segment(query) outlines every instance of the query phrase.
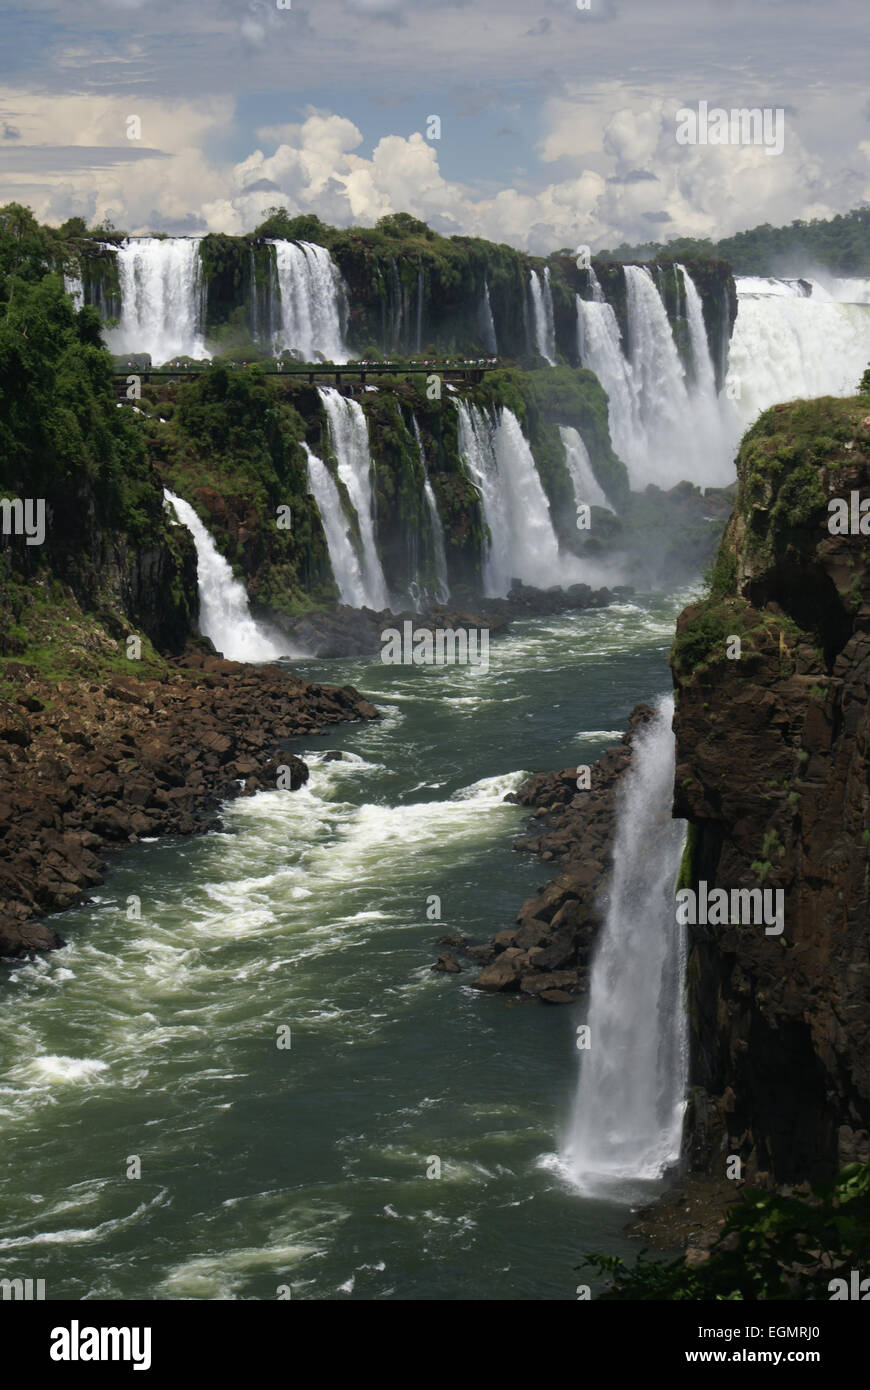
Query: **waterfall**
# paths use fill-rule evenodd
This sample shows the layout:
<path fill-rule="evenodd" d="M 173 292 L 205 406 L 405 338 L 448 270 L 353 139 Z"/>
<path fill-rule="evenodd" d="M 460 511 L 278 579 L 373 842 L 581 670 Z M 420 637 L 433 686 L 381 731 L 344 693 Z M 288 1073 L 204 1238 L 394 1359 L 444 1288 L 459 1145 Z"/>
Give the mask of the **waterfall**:
<path fill-rule="evenodd" d="M 682 271 L 695 379 L 688 383 L 657 283 L 646 266 L 624 266 L 629 348 L 625 353 L 614 310 L 605 302 L 576 300 L 578 319 L 578 351 L 582 364 L 594 371 L 607 393 L 610 430 L 615 449 L 628 467 L 633 488 L 639 489 L 651 483 L 666 489 L 685 479 L 704 485 L 721 485 L 733 480 L 732 450 L 715 389 L 715 377 L 706 340 L 700 297 L 687 271 Z"/>
<path fill-rule="evenodd" d="M 637 463 L 638 456 L 643 457 L 644 442 L 641 429 L 636 384 L 631 366 L 623 352 L 619 326 L 614 309 L 603 300 L 590 302 L 576 296 L 578 322 L 578 353 L 582 365 L 594 373 L 607 394 L 609 430 L 615 451 L 630 469 Z"/>
<path fill-rule="evenodd" d="M 148 353 L 155 365 L 179 356 L 201 359 L 208 357 L 202 336 L 202 285 L 199 240 L 194 238 L 141 238 L 126 240 L 116 251 L 121 296 L 121 314 L 118 326 L 107 334 L 107 342 L 113 354 Z"/>
<path fill-rule="evenodd" d="M 585 444 L 576 428 L 559 426 L 559 430 L 565 454 L 566 465 L 571 477 L 576 505 L 584 504 L 601 507 L 613 512 L 614 510 L 595 476 Z"/>
<path fill-rule="evenodd" d="M 478 310 L 478 329 L 484 349 L 489 355 L 498 356 L 497 340 L 487 281 L 484 277 L 483 295 Z"/>
<path fill-rule="evenodd" d="M 681 264 L 675 268 L 682 274 L 685 298 L 685 316 L 688 324 L 693 370 L 693 379 L 704 399 L 715 402 L 716 389 L 715 372 L 711 355 L 703 315 L 703 308 L 700 295 L 687 270 Z"/>
<path fill-rule="evenodd" d="M 671 818 L 674 776 L 673 699 L 662 700 L 654 721 L 635 736 L 632 761 L 620 792 L 609 908 L 592 964 L 588 1013 L 590 1050 L 580 1051 L 580 1073 L 572 1120 L 562 1148 L 562 1162 L 579 1188 L 586 1193 L 636 1179 L 655 1179 L 679 1159 L 687 1083 L 687 1027 L 684 994 L 685 930 L 676 923 L 675 890 L 684 836 L 684 824 Z"/>
<path fill-rule="evenodd" d="M 424 494 L 429 515 L 429 538 L 432 563 L 436 584 L 434 599 L 440 603 L 446 603 L 450 595 L 445 545 L 444 529 L 440 517 L 434 492 L 428 474 L 422 438 L 416 417 L 412 417 L 412 424 L 424 477 Z M 424 586 L 421 591 L 424 597 L 429 598 Z M 418 575 L 418 590 L 420 589 Z"/>
<path fill-rule="evenodd" d="M 337 485 L 324 462 L 303 442 L 308 461 L 309 490 L 315 499 L 323 527 L 333 574 L 339 590 L 339 602 L 358 608 L 364 606 L 366 597 L 361 568 L 351 537 L 347 518 L 344 514 Z"/>
<path fill-rule="evenodd" d="M 833 280 L 829 289 L 813 281 L 790 281 L 747 277 L 737 278 L 738 310 L 729 352 L 729 377 L 739 385 L 740 398 L 729 402 L 733 416 L 732 429 L 735 441 L 760 413 L 771 405 L 799 398 L 853 395 L 870 358 L 870 305 L 867 301 L 867 280 Z"/>
<path fill-rule="evenodd" d="M 273 338 L 273 350 L 278 354 L 286 350 L 304 361 L 322 360 L 342 363 L 348 361 L 348 353 L 342 339 L 341 312 L 343 288 L 340 274 L 327 249 L 314 243 L 274 240 L 275 261 L 280 300 L 280 324 Z"/>
<path fill-rule="evenodd" d="M 549 268 L 545 267 L 543 274 L 543 285 L 536 271 L 530 270 L 530 285 L 535 341 L 537 352 L 551 365 L 555 365 L 556 350 L 554 317 Z"/>
<path fill-rule="evenodd" d="M 72 298 L 75 310 L 78 311 L 84 305 L 84 290 L 83 281 L 80 274 L 76 273 L 70 274 L 64 272 L 63 279 L 65 293 Z"/>
<path fill-rule="evenodd" d="M 360 605 L 380 611 L 389 605 L 388 591 L 376 545 L 374 522 L 374 496 L 371 477 L 372 465 L 366 420 L 360 402 L 344 397 L 333 387 L 317 387 L 326 412 L 331 446 L 337 461 L 339 477 L 345 486 L 358 519 L 362 550 L 360 558 L 363 597 Z"/>
<path fill-rule="evenodd" d="M 415 351 L 418 356 L 422 352 L 422 347 L 423 292 L 423 279 L 422 266 L 418 267 L 417 288 L 417 315 L 416 334 Z"/>
<path fill-rule="evenodd" d="M 267 662 L 289 654 L 286 647 L 277 646 L 251 616 L 245 587 L 233 577 L 231 566 L 217 549 L 211 536 L 194 509 L 187 501 L 164 489 L 164 501 L 177 516 L 177 520 L 192 533 L 197 553 L 197 575 L 200 605 L 199 627 L 201 633 L 211 639 L 216 649 L 231 661 Z"/>
<path fill-rule="evenodd" d="M 506 407 L 492 417 L 476 407 L 459 401 L 459 448 L 470 477 L 479 490 L 485 520 L 491 535 L 482 562 L 485 596 L 506 596 L 513 578 L 543 589 L 578 576 L 562 572 L 572 568 L 570 560 L 561 560 L 547 500 L 530 448 L 513 413 Z"/>

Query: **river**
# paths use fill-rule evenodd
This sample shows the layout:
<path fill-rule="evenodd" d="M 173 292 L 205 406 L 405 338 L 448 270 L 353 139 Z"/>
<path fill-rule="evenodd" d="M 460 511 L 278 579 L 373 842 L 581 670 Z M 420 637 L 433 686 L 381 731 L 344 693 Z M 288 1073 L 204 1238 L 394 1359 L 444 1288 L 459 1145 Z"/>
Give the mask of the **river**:
<path fill-rule="evenodd" d="M 0 1276 L 45 1278 L 47 1299 L 275 1299 L 282 1286 L 296 1299 L 572 1300 L 583 1277 L 576 1268 L 588 1249 L 628 1254 L 627 1207 L 579 1196 L 553 1161 L 578 1076 L 574 1033 L 583 1005 L 556 1008 L 473 991 L 468 963 L 458 977 L 431 972 L 438 936 L 455 930 L 481 941 L 512 922 L 521 903 L 553 871 L 534 856 L 511 849 L 528 813 L 502 799 L 528 773 L 593 761 L 624 730 L 632 705 L 670 690 L 667 654 L 687 591 L 621 602 L 603 610 L 525 621 L 491 644 L 489 669 L 387 667 L 375 659 L 293 662 L 304 678 L 357 685 L 383 712 L 380 722 L 347 726 L 292 745 L 312 769 L 302 791 L 265 793 L 227 805 L 221 833 L 143 843 L 112 854 L 109 875 L 91 901 L 53 921 L 69 945 L 35 963 L 6 964 L 0 974 L 0 1132 L 5 1158 L 0 1185 Z M 441 921 L 427 920 L 427 904 L 438 895 Z M 141 901 L 141 920 L 128 920 L 128 899 Z"/>

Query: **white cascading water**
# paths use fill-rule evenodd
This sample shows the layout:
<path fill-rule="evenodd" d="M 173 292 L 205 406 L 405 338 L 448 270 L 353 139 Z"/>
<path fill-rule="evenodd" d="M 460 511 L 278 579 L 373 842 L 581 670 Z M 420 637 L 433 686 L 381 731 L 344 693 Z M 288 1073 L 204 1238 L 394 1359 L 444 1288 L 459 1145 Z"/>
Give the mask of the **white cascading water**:
<path fill-rule="evenodd" d="M 573 485 L 576 506 L 583 504 L 601 507 L 613 512 L 614 511 L 594 473 L 586 446 L 579 432 L 573 427 L 560 426 L 559 431 L 565 453 L 565 460 Z"/>
<path fill-rule="evenodd" d="M 374 497 L 371 477 L 372 465 L 367 424 L 360 403 L 344 396 L 334 387 L 317 387 L 318 393 L 324 405 L 328 423 L 330 442 L 337 461 L 339 475 L 346 488 L 358 520 L 362 548 L 360 562 L 363 590 L 362 605 L 380 611 L 389 605 L 388 590 L 376 545 L 374 521 Z"/>
<path fill-rule="evenodd" d="M 731 431 L 734 442 L 764 409 L 784 401 L 825 395 L 846 396 L 854 394 L 870 359 L 870 284 L 865 280 L 832 280 L 826 286 L 814 281 L 779 280 L 759 277 L 737 277 L 738 310 L 729 353 Z M 733 400 L 735 384 L 741 395 Z"/>
<path fill-rule="evenodd" d="M 429 478 L 421 433 L 416 417 L 412 417 L 413 428 L 424 476 L 424 495 L 429 516 L 429 538 L 434 566 L 436 585 L 433 597 L 438 603 L 445 603 L 449 598 L 450 592 L 449 587 L 444 532 L 434 492 Z M 421 598 L 430 597 L 425 591 L 425 586 L 421 586 L 418 579 L 417 588 Z"/>
<path fill-rule="evenodd" d="M 197 576 L 200 604 L 199 629 L 227 659 L 248 662 L 267 662 L 291 654 L 286 646 L 278 646 L 251 616 L 246 589 L 233 575 L 230 565 L 217 549 L 211 536 L 194 509 L 187 501 L 164 489 L 165 504 L 174 512 L 178 522 L 190 531 L 195 543 L 197 558 Z"/>
<path fill-rule="evenodd" d="M 366 592 L 360 564 L 351 536 L 348 520 L 343 511 L 337 485 L 325 463 L 303 442 L 308 461 L 309 490 L 314 497 L 322 523 L 334 579 L 338 587 L 340 602 L 356 608 L 365 606 Z"/>
<path fill-rule="evenodd" d="M 538 353 L 551 365 L 555 365 L 556 352 L 554 315 L 549 268 L 545 267 L 542 280 L 534 270 L 530 270 L 530 284 L 535 342 Z"/>
<path fill-rule="evenodd" d="M 620 331 L 614 308 L 602 298 L 587 302 L 576 295 L 578 322 L 578 353 L 581 363 L 595 374 L 607 395 L 609 428 L 614 450 L 630 469 L 643 454 L 644 447 L 635 379 L 631 366 L 623 352 Z"/>
<path fill-rule="evenodd" d="M 688 1079 L 688 1034 L 684 994 L 685 930 L 676 921 L 675 891 L 686 827 L 671 817 L 674 775 L 673 699 L 669 696 L 660 703 L 655 720 L 636 736 L 631 764 L 620 792 L 609 907 L 592 965 L 588 1011 L 589 1049 L 579 1052 L 580 1072 L 573 1113 L 561 1150 L 561 1165 L 582 1192 L 614 1195 L 632 1181 L 656 1179 L 679 1158 Z"/>
<path fill-rule="evenodd" d="M 478 310 L 478 327 L 485 352 L 494 356 L 498 354 L 497 340 L 487 280 L 484 279 L 483 295 Z"/>
<path fill-rule="evenodd" d="M 121 301 L 121 313 L 118 326 L 107 334 L 106 341 L 111 351 L 120 357 L 127 353 L 148 353 L 155 366 L 182 355 L 201 360 L 208 357 L 202 335 L 203 314 L 200 240 L 195 238 L 141 238 L 127 240 L 118 248 L 117 261 Z"/>
<path fill-rule="evenodd" d="M 275 240 L 276 271 L 280 297 L 280 327 L 274 335 L 273 348 L 276 353 L 289 351 L 304 361 L 322 360 L 343 363 L 348 360 L 348 351 L 342 339 L 341 314 L 343 287 L 340 273 L 326 248 L 312 243 Z"/>
<path fill-rule="evenodd" d="M 614 448 L 628 468 L 632 485 L 637 491 L 651 483 L 666 489 L 685 479 L 704 485 L 724 485 L 733 479 L 731 440 L 715 390 L 715 376 L 704 329 L 700 297 L 687 271 L 683 271 L 694 380 L 688 381 L 656 281 L 646 266 L 624 266 L 629 349 L 625 354 L 614 309 L 602 300 L 584 301 L 578 297 L 578 351 L 581 363 L 596 374 L 609 397 L 609 422 Z"/>
<path fill-rule="evenodd" d="M 506 407 L 492 417 L 478 408 L 457 401 L 459 416 L 459 448 L 471 479 L 479 489 L 485 520 L 492 538 L 485 551 L 483 568 L 484 590 L 487 597 L 506 596 L 513 577 L 540 589 L 579 578 L 578 563 L 570 557 L 561 558 L 549 506 L 531 451 L 515 415 Z"/>
<path fill-rule="evenodd" d="M 64 289 L 65 293 L 72 298 L 74 307 L 78 311 L 84 305 L 84 289 L 81 277 L 77 274 L 70 274 L 64 273 L 63 277 Z"/>

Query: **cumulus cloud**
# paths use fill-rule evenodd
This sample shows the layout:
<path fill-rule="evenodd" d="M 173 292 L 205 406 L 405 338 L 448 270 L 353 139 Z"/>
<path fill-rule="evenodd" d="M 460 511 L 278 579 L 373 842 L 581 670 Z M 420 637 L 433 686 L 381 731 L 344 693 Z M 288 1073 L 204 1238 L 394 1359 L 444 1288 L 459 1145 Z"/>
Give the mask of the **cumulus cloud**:
<path fill-rule="evenodd" d="M 798 136 L 796 118 L 788 118 L 784 153 L 770 157 L 761 146 L 688 146 L 675 141 L 678 97 L 638 95 L 617 84 L 604 82 L 597 88 L 555 95 L 542 107 L 537 170 L 513 176 L 522 186 L 477 185 L 444 176 L 440 143 L 419 132 L 384 134 L 366 154 L 363 130 L 339 112 L 310 107 L 299 121 L 259 126 L 256 147 L 234 163 L 204 156 L 204 150 L 222 149 L 237 136 L 236 113 L 231 99 L 168 102 L 79 95 L 57 98 L 48 112 L 33 93 L 20 93 L 6 105 L 22 138 L 0 145 L 1 196 L 28 202 L 43 219 L 57 222 L 75 214 L 100 219 L 107 215 L 131 231 L 198 229 L 238 234 L 253 229 L 270 206 L 282 206 L 292 215 L 309 211 L 336 225 L 371 224 L 386 213 L 408 211 L 445 233 L 475 234 L 542 253 L 564 245 L 604 246 L 677 234 L 720 237 L 760 221 L 787 222 L 796 216 L 826 216 L 867 196 L 867 172 L 810 152 Z M 141 118 L 142 142 L 126 140 L 127 121 L 133 113 Z M 47 138 L 59 129 L 75 133 L 75 144 L 59 146 Z"/>

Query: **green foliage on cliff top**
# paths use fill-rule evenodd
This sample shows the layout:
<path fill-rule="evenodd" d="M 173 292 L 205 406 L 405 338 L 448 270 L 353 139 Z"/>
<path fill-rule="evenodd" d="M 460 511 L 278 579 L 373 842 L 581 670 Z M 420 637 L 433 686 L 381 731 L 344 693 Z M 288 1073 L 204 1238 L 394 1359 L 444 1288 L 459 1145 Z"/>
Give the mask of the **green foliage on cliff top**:
<path fill-rule="evenodd" d="M 723 259 L 731 263 L 737 275 L 801 276 L 817 266 L 843 276 L 870 275 L 870 207 L 862 207 L 830 219 L 796 220 L 784 228 L 763 224 L 715 242 L 702 238 L 681 237 L 665 243 L 624 244 L 611 251 L 601 251 L 600 257 L 625 261 L 694 257 Z"/>
<path fill-rule="evenodd" d="M 665 1261 L 642 1252 L 632 1269 L 619 1258 L 589 1254 L 583 1264 L 611 1277 L 612 1285 L 597 1297 L 603 1300 L 655 1300 L 686 1301 L 755 1300 L 762 1301 L 807 1300 L 824 1301 L 831 1298 L 830 1280 L 844 1277 L 848 1286 L 851 1268 L 860 1268 L 870 1256 L 870 1164 L 852 1164 L 842 1170 L 836 1179 L 814 1184 L 806 1197 L 749 1189 L 744 1191 L 741 1202 L 731 1209 L 718 1239 L 705 1263 L 690 1267 L 683 1258 Z"/>

